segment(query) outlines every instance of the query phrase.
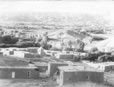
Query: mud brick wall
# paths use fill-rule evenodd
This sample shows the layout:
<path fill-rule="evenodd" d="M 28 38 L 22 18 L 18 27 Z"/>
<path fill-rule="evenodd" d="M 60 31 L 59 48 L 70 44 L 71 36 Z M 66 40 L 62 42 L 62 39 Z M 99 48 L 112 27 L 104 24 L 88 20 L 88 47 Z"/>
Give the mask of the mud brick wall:
<path fill-rule="evenodd" d="M 34 58 L 39 56 L 36 54 L 23 51 L 14 51 L 14 55 L 12 55 L 17 57 L 24 58 Z"/>
<path fill-rule="evenodd" d="M 33 53 L 39 53 L 37 52 L 38 48 L 27 48 L 27 51 Z"/>
<path fill-rule="evenodd" d="M 102 72 L 97 72 L 83 71 L 76 71 L 78 72 L 74 71 L 68 71 L 70 72 L 66 71 L 60 71 L 60 74 L 58 78 L 57 79 L 57 83 L 61 86 L 65 84 L 74 83 L 81 81 L 88 81 L 98 83 L 103 83 L 104 79 L 104 73 Z"/>
<path fill-rule="evenodd" d="M 15 48 L 3 48 L 1 49 L 0 50 L 0 51 L 2 54 L 7 56 L 15 54 L 14 53 L 14 51 L 18 50 Z"/>
<path fill-rule="evenodd" d="M 24 58 L 35 58 L 35 55 L 30 53 L 25 53 L 24 56 Z"/>
<path fill-rule="evenodd" d="M 32 62 L 37 68 L 38 66 L 39 71 L 42 72 L 46 72 L 48 68 L 48 63 L 40 62 Z"/>
<path fill-rule="evenodd" d="M 103 70 L 105 72 L 114 71 L 114 62 L 107 62 L 99 63 L 95 63 L 87 61 L 83 61 L 83 63 L 87 64 L 92 67 L 95 68 L 100 69 L 98 70 Z"/>
<path fill-rule="evenodd" d="M 60 53 L 56 55 L 56 58 L 65 60 L 72 61 L 74 60 L 74 55 L 72 54 L 62 53 Z"/>
<path fill-rule="evenodd" d="M 108 65 L 110 66 L 105 66 L 105 71 L 104 69 L 105 72 L 114 71 L 114 65 Z"/>
<path fill-rule="evenodd" d="M 14 51 L 10 51 L 9 54 L 12 55 L 14 54 Z"/>
<path fill-rule="evenodd" d="M 10 69 L 0 69 L 0 79 L 11 79 L 12 75 Z"/>
<path fill-rule="evenodd" d="M 0 79 L 39 79 L 39 71 L 38 71 L 35 69 L 31 69 L 21 68 L 16 68 L 18 69 L 14 68 L 16 69 L 12 68 L 8 69 L 10 68 L 0 68 Z"/>
<path fill-rule="evenodd" d="M 24 58 L 24 51 L 14 51 L 14 52 L 13 56 L 17 57 Z"/>
<path fill-rule="evenodd" d="M 51 62 L 48 64 L 48 68 L 47 73 L 50 75 L 48 76 L 53 76 L 53 74 L 57 71 L 59 66 L 69 66 L 67 65 L 69 64 L 65 63 L 60 62 L 62 63 L 58 62 Z"/>

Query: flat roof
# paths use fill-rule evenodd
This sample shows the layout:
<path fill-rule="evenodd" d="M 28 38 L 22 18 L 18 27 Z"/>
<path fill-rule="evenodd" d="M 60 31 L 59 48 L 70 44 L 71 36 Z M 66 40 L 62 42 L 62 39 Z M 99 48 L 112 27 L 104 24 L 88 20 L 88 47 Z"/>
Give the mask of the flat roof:
<path fill-rule="evenodd" d="M 33 66 L 35 67 L 31 66 L 33 67 L 29 66 L 12 66 L 14 67 L 10 66 L 0 66 L 0 69 L 36 69 L 38 67 Z"/>
<path fill-rule="evenodd" d="M 22 67 L 30 65 L 29 64 L 29 62 L 22 60 L 21 60 L 17 58 L 11 57 L 0 55 L 0 66 L 4 67 L 2 66 L 9 67 L 16 67 L 17 66 L 18 67 Z"/>
<path fill-rule="evenodd" d="M 88 65 L 80 62 L 81 63 L 77 62 L 79 63 L 75 63 L 71 65 L 67 66 L 61 66 L 57 68 L 64 71 L 72 72 L 76 71 L 77 73 L 77 71 L 88 72 L 105 72 L 101 70 L 99 70 Z"/>

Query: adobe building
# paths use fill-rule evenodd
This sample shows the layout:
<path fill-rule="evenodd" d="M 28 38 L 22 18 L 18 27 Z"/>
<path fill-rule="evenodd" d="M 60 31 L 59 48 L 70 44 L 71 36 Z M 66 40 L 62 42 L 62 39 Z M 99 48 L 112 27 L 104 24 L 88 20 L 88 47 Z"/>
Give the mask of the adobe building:
<path fill-rule="evenodd" d="M 69 84 L 70 82 L 70 84 L 78 82 L 86 82 L 87 81 L 97 83 L 103 83 L 104 81 L 104 72 L 100 70 L 98 70 L 94 68 L 87 67 L 81 66 L 62 66 L 58 67 L 59 71 L 59 74 L 57 78 L 57 82 L 59 85 L 60 86 L 67 84 Z"/>
<path fill-rule="evenodd" d="M 38 68 L 28 62 L 26 62 L 22 60 L 16 59 L 18 58 L 13 58 L 5 56 L 1 56 L 0 54 L 0 61 L 1 59 L 0 64 L 0 79 L 38 79 L 39 77 L 39 72 Z"/>

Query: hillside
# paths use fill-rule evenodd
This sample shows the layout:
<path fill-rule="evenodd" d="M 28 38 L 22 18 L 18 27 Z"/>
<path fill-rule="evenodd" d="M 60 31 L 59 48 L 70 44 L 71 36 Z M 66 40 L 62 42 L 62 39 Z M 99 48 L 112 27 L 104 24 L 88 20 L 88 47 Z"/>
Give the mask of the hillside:
<path fill-rule="evenodd" d="M 82 29 L 90 31 L 91 30 L 97 30 L 108 29 L 112 26 L 108 26 L 110 25 L 110 22 L 101 16 L 99 15 L 82 14 L 76 14 L 60 13 L 28 13 L 30 14 L 26 13 L 21 13 L 19 14 L 5 14 L 1 16 L 0 17 L 1 21 L 0 19 L 0 28 L 3 29 L 1 28 L 8 29 L 20 29 L 39 30 L 43 29 L 44 30 L 52 30 L 56 29 L 54 30 L 63 29 L 74 29 L 78 30 Z"/>

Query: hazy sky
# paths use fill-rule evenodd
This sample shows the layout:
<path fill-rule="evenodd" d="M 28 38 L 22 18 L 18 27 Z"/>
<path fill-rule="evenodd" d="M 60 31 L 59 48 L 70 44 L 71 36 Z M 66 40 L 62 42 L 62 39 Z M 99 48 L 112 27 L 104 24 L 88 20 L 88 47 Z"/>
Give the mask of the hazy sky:
<path fill-rule="evenodd" d="M 36 12 L 67 12 L 72 14 L 73 13 L 80 14 L 82 13 L 100 15 L 105 17 L 106 18 L 112 20 L 110 21 L 114 21 L 114 2 L 112 1 L 85 1 L 86 2 L 82 1 L 55 1 L 56 2 L 52 1 L 37 1 L 39 2 L 35 1 L 10 1 L 12 2 L 4 1 L 6 2 L 0 1 L 0 15 L 2 15 L 10 13 L 14 13 L 29 12 L 27 13 L 31 12 L 29 13 Z"/>

